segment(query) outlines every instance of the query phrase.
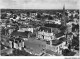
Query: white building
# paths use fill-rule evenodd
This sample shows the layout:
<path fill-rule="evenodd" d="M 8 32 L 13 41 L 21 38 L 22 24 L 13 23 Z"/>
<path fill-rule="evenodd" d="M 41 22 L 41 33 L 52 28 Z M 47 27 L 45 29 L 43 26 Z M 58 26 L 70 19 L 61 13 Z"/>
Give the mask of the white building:
<path fill-rule="evenodd" d="M 10 28 L 9 31 L 9 35 L 16 29 Z"/>
<path fill-rule="evenodd" d="M 6 27 L 6 24 L 4 23 L 1 24 L 2 27 Z"/>
<path fill-rule="evenodd" d="M 22 50 L 23 47 L 24 49 L 24 40 L 23 40 L 20 38 L 13 38 L 15 39 L 10 39 L 9 44 L 10 42 L 10 48 L 14 48 L 17 49 Z"/>
<path fill-rule="evenodd" d="M 74 22 L 68 22 L 67 25 L 67 31 L 68 33 L 72 32 L 72 23 Z"/>
<path fill-rule="evenodd" d="M 58 54 L 62 54 L 62 50 L 63 50 L 65 46 L 66 48 L 66 43 L 65 38 L 60 38 L 60 40 L 54 40 L 48 41 L 48 44 L 46 45 L 46 49 L 48 49 L 53 51 Z"/>
<path fill-rule="evenodd" d="M 57 19 L 55 19 L 54 22 L 56 24 L 61 24 L 61 20 Z"/>
<path fill-rule="evenodd" d="M 37 17 L 37 13 L 30 13 L 30 16 L 34 18 L 36 15 Z"/>
<path fill-rule="evenodd" d="M 73 22 L 75 25 L 79 24 L 79 21 L 76 17 L 75 19 L 74 17 Z"/>
<path fill-rule="evenodd" d="M 29 27 L 22 27 L 21 29 L 20 27 L 18 31 L 21 32 L 29 31 L 33 33 L 34 29 L 35 28 Z"/>
<path fill-rule="evenodd" d="M 67 36 L 67 45 L 72 44 L 73 34 L 74 33 L 68 33 Z"/>
<path fill-rule="evenodd" d="M 43 27 L 42 26 L 36 35 L 38 39 L 39 37 L 40 39 L 49 41 L 50 40 L 54 40 L 55 36 L 55 35 L 52 31 L 51 33 L 51 29 Z"/>
<path fill-rule="evenodd" d="M 60 33 L 61 32 L 59 28 L 60 26 L 61 25 L 53 24 L 47 24 L 43 27 L 40 27 L 37 34 L 36 33 L 37 38 L 41 38 L 40 39 L 49 41 L 50 40 L 55 40 L 55 34 Z"/>

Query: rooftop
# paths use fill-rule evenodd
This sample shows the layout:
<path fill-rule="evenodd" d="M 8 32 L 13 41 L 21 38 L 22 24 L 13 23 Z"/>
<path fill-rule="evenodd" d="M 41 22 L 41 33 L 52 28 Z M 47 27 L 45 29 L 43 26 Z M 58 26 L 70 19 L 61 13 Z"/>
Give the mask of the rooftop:
<path fill-rule="evenodd" d="M 24 37 L 28 37 L 28 35 L 32 32 L 27 31 L 23 32 L 14 31 L 14 33 L 13 31 L 11 35 L 16 37 L 19 36 Z"/>
<path fill-rule="evenodd" d="M 48 32 L 46 31 L 51 32 L 51 29 L 46 27 L 40 27 L 39 30 L 41 31 L 45 30 L 43 31 Z"/>
<path fill-rule="evenodd" d="M 13 29 L 17 27 L 14 26 L 10 26 L 12 27 L 7 27 L 7 29 Z"/>
<path fill-rule="evenodd" d="M 59 56 L 61 55 L 51 50 L 48 50 L 47 48 L 46 53 L 47 53 L 51 55 Z"/>
<path fill-rule="evenodd" d="M 61 26 L 62 25 L 54 24 L 44 24 L 45 27 L 57 28 L 60 28 Z"/>
<path fill-rule="evenodd" d="M 40 27 L 39 30 L 41 31 L 45 30 L 43 31 L 51 33 L 52 32 L 55 34 L 59 33 L 61 31 L 57 28 L 52 28 L 52 29 L 49 27 Z"/>
<path fill-rule="evenodd" d="M 65 34 L 62 32 L 55 34 L 56 38 L 63 36 Z"/>
<path fill-rule="evenodd" d="M 68 35 L 74 35 L 71 33 L 73 32 L 66 34 Z"/>
<path fill-rule="evenodd" d="M 66 38 L 61 38 L 58 40 L 52 40 L 52 45 L 56 46 L 60 44 L 66 40 Z"/>
<path fill-rule="evenodd" d="M 75 29 L 79 29 L 79 25 L 77 24 L 78 25 L 72 24 L 74 29 L 77 28 Z"/>

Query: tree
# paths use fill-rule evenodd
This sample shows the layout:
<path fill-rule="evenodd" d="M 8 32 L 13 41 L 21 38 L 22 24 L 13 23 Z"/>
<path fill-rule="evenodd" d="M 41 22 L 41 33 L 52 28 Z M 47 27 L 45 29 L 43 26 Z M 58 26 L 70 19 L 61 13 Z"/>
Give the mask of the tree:
<path fill-rule="evenodd" d="M 5 29 L 3 27 L 1 30 L 1 35 L 5 35 Z"/>
<path fill-rule="evenodd" d="M 77 37 L 73 37 L 72 42 L 72 46 L 76 46 L 79 45 L 79 38 Z"/>
<path fill-rule="evenodd" d="M 49 20 L 53 20 L 53 17 L 49 15 L 48 18 Z"/>
<path fill-rule="evenodd" d="M 9 19 L 7 19 L 6 22 L 6 24 L 10 23 Z"/>
<path fill-rule="evenodd" d="M 1 19 L 6 19 L 7 15 L 8 14 L 1 14 Z"/>
<path fill-rule="evenodd" d="M 62 53 L 64 56 L 68 56 L 67 55 L 70 51 L 68 49 L 64 49 L 63 51 L 62 49 Z"/>
<path fill-rule="evenodd" d="M 68 49 L 69 47 L 69 51 L 71 49 L 71 45 L 69 43 Z"/>
<path fill-rule="evenodd" d="M 41 15 L 39 14 L 38 13 L 37 18 L 41 18 Z"/>

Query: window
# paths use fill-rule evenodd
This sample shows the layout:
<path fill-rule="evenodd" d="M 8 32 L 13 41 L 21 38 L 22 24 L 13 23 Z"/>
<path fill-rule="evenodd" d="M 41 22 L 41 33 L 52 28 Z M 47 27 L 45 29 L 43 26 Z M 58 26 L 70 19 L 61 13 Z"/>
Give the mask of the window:
<path fill-rule="evenodd" d="M 45 43 L 50 45 L 50 41 L 45 41 L 47 42 Z"/>
<path fill-rule="evenodd" d="M 59 48 L 62 48 L 62 45 L 60 45 Z"/>
<path fill-rule="evenodd" d="M 58 46 L 56 52 L 58 53 Z"/>
<path fill-rule="evenodd" d="M 60 45 L 60 49 L 62 46 L 63 45 Z"/>
<path fill-rule="evenodd" d="M 43 40 L 44 39 L 44 35 L 42 35 Z"/>
<path fill-rule="evenodd" d="M 57 48 L 58 50 L 58 47 Z"/>
<path fill-rule="evenodd" d="M 15 43 L 19 43 L 18 42 L 16 39 Z"/>

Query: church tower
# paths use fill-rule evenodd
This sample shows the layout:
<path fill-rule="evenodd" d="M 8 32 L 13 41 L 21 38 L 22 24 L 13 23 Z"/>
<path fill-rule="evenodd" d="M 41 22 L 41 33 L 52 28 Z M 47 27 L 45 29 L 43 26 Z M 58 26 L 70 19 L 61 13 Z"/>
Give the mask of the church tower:
<path fill-rule="evenodd" d="M 63 7 L 63 11 L 61 23 L 63 26 L 66 26 L 66 20 L 65 9 L 65 4 Z"/>

